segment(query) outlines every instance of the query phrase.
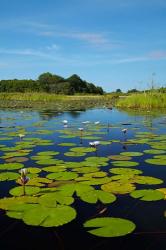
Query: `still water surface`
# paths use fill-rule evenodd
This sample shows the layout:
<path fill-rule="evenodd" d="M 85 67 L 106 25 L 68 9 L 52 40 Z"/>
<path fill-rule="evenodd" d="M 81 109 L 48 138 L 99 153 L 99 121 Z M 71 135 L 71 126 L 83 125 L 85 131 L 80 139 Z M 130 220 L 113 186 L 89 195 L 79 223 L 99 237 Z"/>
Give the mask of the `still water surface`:
<path fill-rule="evenodd" d="M 42 146 L 36 145 L 26 157 L 27 161 L 23 162 L 25 167 L 46 167 L 47 165 L 42 166 L 30 158 L 39 152 L 51 150 L 60 153 L 54 158 L 68 162 L 82 162 L 85 158 L 90 156 L 107 157 L 113 155 L 118 155 L 123 152 L 143 152 L 144 150 L 151 149 L 150 143 L 127 143 L 129 140 L 144 139 L 151 141 L 157 136 L 166 134 L 166 114 L 154 114 L 147 112 L 143 114 L 133 113 L 128 113 L 123 111 L 103 109 L 93 109 L 85 111 L 59 113 L 47 110 L 36 111 L 30 110 L 0 110 L 0 140 L 2 147 L 13 147 L 27 138 L 40 138 L 44 140 L 50 140 L 53 144 Z M 162 200 L 150 202 L 132 198 L 129 194 L 116 194 L 117 200 L 113 203 L 106 205 L 99 202 L 95 204 L 91 204 L 84 202 L 77 198 L 71 206 L 77 211 L 77 217 L 72 221 L 60 227 L 48 228 L 29 226 L 25 224 L 20 220 L 7 217 L 4 210 L 0 210 L 0 249 L 6 250 L 10 249 L 17 250 L 31 250 L 35 249 L 46 250 L 44 249 L 68 250 L 73 249 L 100 250 L 131 250 L 135 249 L 148 250 L 166 250 L 166 218 L 163 216 L 166 209 L 166 201 Z M 89 234 L 83 224 L 86 220 L 102 216 L 107 217 L 117 217 L 131 220 L 136 224 L 136 228 L 133 233 L 126 236 L 110 238 L 99 237 Z M 153 157 L 154 155 L 144 153 L 141 157 L 132 156 L 132 161 L 139 162 L 138 166 L 132 168 L 142 170 L 144 176 L 152 176 L 163 180 L 163 183 L 158 185 L 146 185 L 136 184 L 136 189 L 145 189 L 149 188 L 156 189 L 166 187 L 166 165 L 159 166 L 146 163 L 145 160 Z M 108 145 L 99 145 L 96 152 L 87 153 L 86 156 L 75 157 L 63 155 L 71 149 L 57 144 L 66 142 L 75 143 L 77 147 L 89 147 L 89 142 L 96 140 L 110 142 Z M 0 181 L 0 198 L 10 197 L 9 190 L 20 185 L 13 181 Z M 99 168 L 110 176 L 109 170 L 114 167 L 110 158 L 107 166 Z M 90 138 L 84 139 L 84 134 L 88 131 L 93 132 Z M 66 131 L 70 131 L 74 136 L 69 136 L 65 139 Z M 62 120 L 68 120 L 68 127 L 64 127 Z M 6 163 L 6 159 L 0 158 L 0 164 Z M 18 138 L 20 133 L 26 136 L 22 139 Z M 2 150 L 0 153 L 1 158 L 6 153 Z M 140 132 L 149 132 L 144 134 L 143 133 L 141 139 L 139 136 Z M 121 132 L 124 128 L 128 129 L 126 133 Z M 83 135 L 78 129 L 83 128 Z M 100 190 L 100 185 L 95 187 Z M 90 123 L 83 123 L 88 120 Z M 166 142 L 166 137 L 162 142 Z M 103 214 L 99 214 L 103 210 Z M 18 170 L 13 171 L 18 173 Z"/>

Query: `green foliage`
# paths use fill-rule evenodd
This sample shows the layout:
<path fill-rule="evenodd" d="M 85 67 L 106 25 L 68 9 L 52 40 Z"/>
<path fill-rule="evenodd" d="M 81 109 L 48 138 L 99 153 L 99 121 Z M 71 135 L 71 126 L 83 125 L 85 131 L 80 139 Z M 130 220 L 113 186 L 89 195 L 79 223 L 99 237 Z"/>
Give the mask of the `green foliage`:
<path fill-rule="evenodd" d="M 132 94 L 123 98 L 119 99 L 117 103 L 116 104 L 117 107 L 124 108 L 134 108 L 139 109 L 150 110 L 153 108 L 165 108 L 166 106 L 166 97 L 165 93 L 162 93 L 155 91 L 153 92 L 152 92 Z"/>
<path fill-rule="evenodd" d="M 69 222 L 73 220 L 76 216 L 76 212 L 73 207 L 62 205 L 58 205 L 57 207 L 53 208 L 46 207 L 38 205 L 36 208 L 33 208 L 25 211 L 23 214 L 22 218 L 25 223 L 29 225 L 38 226 L 49 227 L 60 226 Z"/>
<path fill-rule="evenodd" d="M 139 198 L 140 200 L 147 201 L 154 201 L 164 199 L 164 194 L 161 192 L 157 190 L 149 189 L 146 189 L 142 190 L 137 190 L 133 191 L 130 195 L 131 195 L 131 197 L 135 198 Z"/>
<path fill-rule="evenodd" d="M 103 94 L 103 89 L 91 83 L 89 83 L 83 80 L 78 76 L 75 74 L 65 80 L 63 77 L 46 72 L 46 73 L 41 74 L 36 81 L 34 80 L 20 80 L 16 79 L 10 80 L 1 80 L 0 83 L 0 92 L 20 92 L 24 93 L 29 92 L 46 92 L 51 93 L 68 95 L 72 95 L 76 93 L 88 93 L 99 94 Z"/>
<path fill-rule="evenodd" d="M 89 220 L 84 223 L 84 227 L 91 228 L 95 228 L 88 231 L 90 233 L 97 236 L 104 237 L 116 237 L 125 235 L 131 233 L 135 228 L 136 227 L 134 223 L 128 220 L 119 218 L 107 217 L 100 217 L 102 218 L 97 218 Z"/>

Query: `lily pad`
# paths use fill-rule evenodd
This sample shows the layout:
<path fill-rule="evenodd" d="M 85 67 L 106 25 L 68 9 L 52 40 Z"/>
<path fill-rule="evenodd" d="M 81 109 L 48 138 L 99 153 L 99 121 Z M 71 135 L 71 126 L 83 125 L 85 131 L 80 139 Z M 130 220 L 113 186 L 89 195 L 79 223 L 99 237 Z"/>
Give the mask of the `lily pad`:
<path fill-rule="evenodd" d="M 20 175 L 18 173 L 10 172 L 2 172 L 4 173 L 0 173 L 0 181 L 4 181 L 17 180 L 15 179 L 19 178 Z"/>
<path fill-rule="evenodd" d="M 24 165 L 20 163 L 3 163 L 5 164 L 0 164 L 0 170 L 15 170 L 19 169 L 24 168 Z"/>
<path fill-rule="evenodd" d="M 97 236 L 104 237 L 117 237 L 121 236 L 126 235 L 134 231 L 135 227 L 136 227 L 134 223 L 128 220 L 120 218 L 108 217 L 100 217 L 102 218 L 97 218 L 89 220 L 84 223 L 84 227 L 89 228 L 95 228 L 88 231 L 90 233 Z"/>
<path fill-rule="evenodd" d="M 137 190 L 133 191 L 130 195 L 132 196 L 130 197 L 141 199 L 139 200 L 148 201 L 155 201 L 159 200 L 164 199 L 164 194 L 161 192 L 157 190 L 149 189 L 146 189 L 142 190 Z"/>
<path fill-rule="evenodd" d="M 66 167 L 63 165 L 58 165 L 56 166 L 50 166 L 42 168 L 43 171 L 50 172 L 61 172 L 66 170 Z"/>
<path fill-rule="evenodd" d="M 116 155 L 112 155 L 108 156 L 110 158 L 108 159 L 115 160 L 126 161 L 124 160 L 128 161 L 132 159 L 130 156 Z"/>
<path fill-rule="evenodd" d="M 139 163 L 132 161 L 113 161 L 112 164 L 113 166 L 122 167 L 132 167 L 140 165 L 139 164 Z"/>
<path fill-rule="evenodd" d="M 88 185 L 77 183 L 75 184 L 67 184 L 58 188 L 61 191 L 67 196 L 72 196 L 76 191 L 77 196 L 81 196 L 84 193 L 89 193 L 89 192 L 94 190 L 94 188 Z"/>
<path fill-rule="evenodd" d="M 104 204 L 108 204 L 114 202 L 116 200 L 116 196 L 110 193 L 102 191 L 103 190 L 95 190 L 91 191 L 87 193 L 83 193 L 80 197 L 83 201 L 94 204 L 98 202 L 96 201 L 100 201 Z"/>
<path fill-rule="evenodd" d="M 135 186 L 131 183 L 124 183 L 120 181 L 113 181 L 102 185 L 101 188 L 103 190 L 107 192 L 110 192 L 116 194 L 124 194 L 131 193 L 134 189 L 135 191 Z"/>
<path fill-rule="evenodd" d="M 165 150 L 164 150 L 150 149 L 149 150 L 145 150 L 142 152 L 149 154 L 165 154 L 166 152 Z"/>
<path fill-rule="evenodd" d="M 76 143 L 73 143 L 68 142 L 64 143 L 60 143 L 57 145 L 61 146 L 68 147 L 76 146 Z"/>
<path fill-rule="evenodd" d="M 135 156 L 141 156 L 144 154 L 140 152 L 123 152 L 121 153 L 120 154 L 120 155 L 127 156 L 132 156 L 130 157 Z"/>
<path fill-rule="evenodd" d="M 64 153 L 65 156 L 74 157 L 81 157 L 86 155 L 86 153 L 80 152 L 68 152 Z"/>
<path fill-rule="evenodd" d="M 55 180 L 72 180 L 78 177 L 78 174 L 77 173 L 69 172 L 59 172 L 55 173 L 51 173 L 46 176 L 48 179 Z"/>
<path fill-rule="evenodd" d="M 20 196 L 24 195 L 24 187 L 22 186 L 18 186 L 20 187 L 17 187 L 10 189 L 9 193 L 14 196 Z M 25 194 L 28 195 L 34 195 L 40 192 L 40 188 L 38 187 L 25 186 Z"/>
<path fill-rule="evenodd" d="M 142 171 L 141 170 L 126 168 L 111 168 L 109 171 L 114 174 L 121 174 L 125 175 L 132 174 L 136 175 L 137 174 L 142 174 Z"/>
<path fill-rule="evenodd" d="M 97 150 L 95 148 L 87 147 L 76 147 L 74 148 L 70 148 L 70 151 L 78 153 L 76 152 L 80 153 L 78 152 L 82 153 L 81 152 L 83 153 L 94 152 Z"/>
<path fill-rule="evenodd" d="M 54 227 L 61 226 L 67 223 L 68 223 L 74 219 L 75 219 L 76 215 L 76 211 L 72 207 L 63 205 L 60 205 L 54 208 L 45 207 L 40 205 L 38 205 L 38 207 L 25 211 L 22 218 L 25 223 L 29 225 L 37 226 L 50 227 Z"/>
<path fill-rule="evenodd" d="M 47 194 L 45 194 L 39 197 L 39 203 L 44 206 L 49 207 L 56 207 L 58 203 L 62 205 L 69 205 L 73 203 L 74 201 L 74 199 L 70 196 L 68 196 L 64 195 L 64 193 L 60 191 L 56 192 L 54 192 Z"/>
<path fill-rule="evenodd" d="M 159 159 L 155 158 L 151 158 L 153 159 L 146 159 L 145 162 L 154 165 L 152 164 L 157 165 L 166 166 L 166 159 L 158 158 Z"/>
<path fill-rule="evenodd" d="M 41 151 L 43 152 L 38 152 L 37 155 L 42 156 L 54 156 L 59 154 L 59 152 L 53 151 Z"/>

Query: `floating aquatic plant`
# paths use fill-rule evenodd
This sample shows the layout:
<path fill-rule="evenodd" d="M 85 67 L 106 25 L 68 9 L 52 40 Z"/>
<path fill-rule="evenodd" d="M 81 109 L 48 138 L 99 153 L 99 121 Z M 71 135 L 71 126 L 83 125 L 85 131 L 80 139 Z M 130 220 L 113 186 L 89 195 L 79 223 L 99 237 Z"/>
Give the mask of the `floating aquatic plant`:
<path fill-rule="evenodd" d="M 133 232 L 136 226 L 135 225 L 132 221 L 120 218 L 108 217 L 102 217 L 100 218 L 96 218 L 89 220 L 84 223 L 84 227 L 87 228 L 96 228 L 94 229 L 90 229 L 88 232 L 94 235 L 102 237 L 117 237 L 129 234 L 129 233 Z"/>

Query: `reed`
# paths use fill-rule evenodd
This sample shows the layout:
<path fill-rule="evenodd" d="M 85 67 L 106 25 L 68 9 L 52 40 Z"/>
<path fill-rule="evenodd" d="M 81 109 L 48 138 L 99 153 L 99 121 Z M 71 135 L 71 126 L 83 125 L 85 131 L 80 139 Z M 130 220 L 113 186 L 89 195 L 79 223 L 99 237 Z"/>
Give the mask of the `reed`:
<path fill-rule="evenodd" d="M 32 92 L 34 93 L 0 93 L 0 107 L 3 108 L 43 108 L 54 108 L 54 110 L 82 110 L 88 108 L 96 107 L 109 106 L 111 105 L 111 100 L 112 98 L 105 95 L 61 95 L 46 93 L 36 92 Z"/>
<path fill-rule="evenodd" d="M 152 91 L 152 92 L 139 93 L 130 95 L 119 99 L 116 104 L 116 107 L 123 108 L 132 108 L 137 109 L 148 110 L 162 108 L 166 108 L 166 93 L 161 93 L 156 91 Z"/>

